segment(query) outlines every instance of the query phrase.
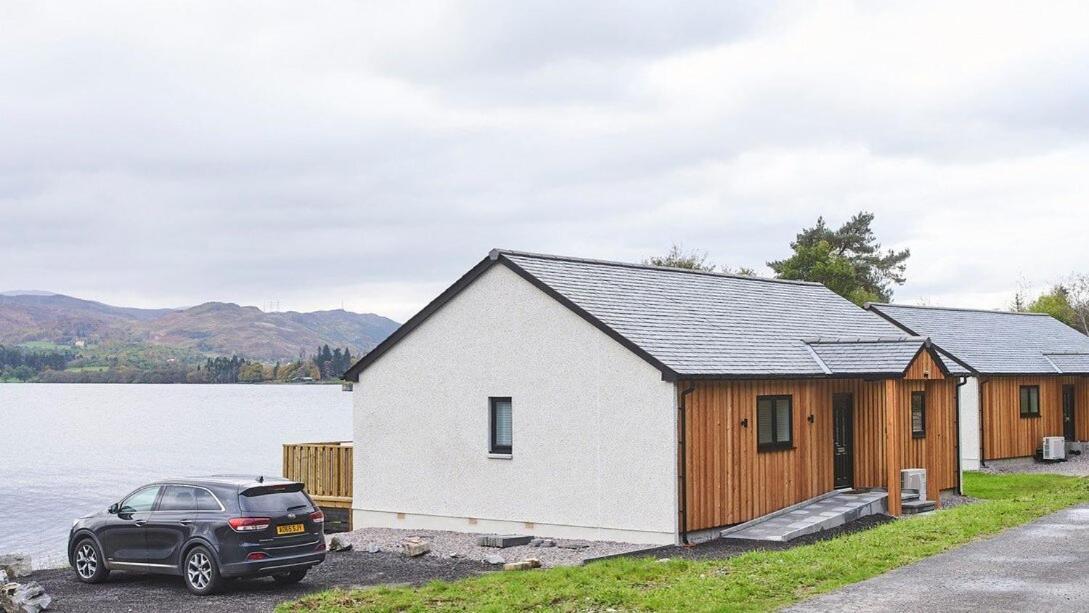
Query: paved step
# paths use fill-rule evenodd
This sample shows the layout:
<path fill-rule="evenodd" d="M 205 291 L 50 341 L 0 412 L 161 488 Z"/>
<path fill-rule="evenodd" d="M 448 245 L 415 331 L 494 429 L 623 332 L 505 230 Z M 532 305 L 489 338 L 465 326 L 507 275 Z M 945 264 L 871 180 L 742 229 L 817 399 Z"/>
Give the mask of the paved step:
<path fill-rule="evenodd" d="M 907 515 L 912 514 L 916 514 L 934 510 L 937 504 L 933 501 L 911 500 L 911 501 L 902 501 L 902 514 Z"/>
<path fill-rule="evenodd" d="M 728 538 L 785 542 L 804 535 L 836 527 L 865 516 L 887 512 L 887 492 L 882 490 L 862 491 L 853 490 L 849 492 L 838 492 L 746 523 L 723 531 L 722 538 Z"/>

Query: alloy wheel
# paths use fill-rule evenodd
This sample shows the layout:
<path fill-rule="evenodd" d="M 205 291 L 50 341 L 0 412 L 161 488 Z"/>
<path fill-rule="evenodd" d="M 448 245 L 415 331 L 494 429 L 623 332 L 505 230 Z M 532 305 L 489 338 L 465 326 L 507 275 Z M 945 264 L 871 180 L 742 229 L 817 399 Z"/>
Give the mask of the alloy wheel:
<path fill-rule="evenodd" d="M 90 543 L 84 543 L 78 549 L 76 555 L 76 569 L 79 576 L 85 579 L 89 579 L 95 575 L 98 565 L 96 552 Z"/>
<path fill-rule="evenodd" d="M 191 585 L 198 590 L 204 590 L 210 584 L 212 577 L 212 567 L 209 559 L 203 552 L 197 552 L 190 557 L 187 566 L 187 577 Z"/>

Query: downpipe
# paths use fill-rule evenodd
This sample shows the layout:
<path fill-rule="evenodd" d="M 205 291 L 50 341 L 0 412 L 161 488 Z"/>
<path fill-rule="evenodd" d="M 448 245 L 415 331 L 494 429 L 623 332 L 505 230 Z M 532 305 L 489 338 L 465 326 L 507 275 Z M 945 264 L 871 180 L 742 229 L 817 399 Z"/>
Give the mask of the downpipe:
<path fill-rule="evenodd" d="M 966 384 L 968 380 L 967 377 L 959 377 L 959 380 L 955 387 L 955 402 L 956 446 L 957 491 L 958 495 L 963 495 L 963 477 L 961 451 L 962 447 L 961 444 L 960 399 L 960 388 Z"/>
<path fill-rule="evenodd" d="M 678 508 L 679 512 L 678 523 L 678 530 L 682 545 L 689 545 L 687 533 L 686 501 L 686 402 L 688 395 L 695 391 L 695 386 L 691 385 L 681 392 L 678 407 L 679 414 L 678 453 Z"/>

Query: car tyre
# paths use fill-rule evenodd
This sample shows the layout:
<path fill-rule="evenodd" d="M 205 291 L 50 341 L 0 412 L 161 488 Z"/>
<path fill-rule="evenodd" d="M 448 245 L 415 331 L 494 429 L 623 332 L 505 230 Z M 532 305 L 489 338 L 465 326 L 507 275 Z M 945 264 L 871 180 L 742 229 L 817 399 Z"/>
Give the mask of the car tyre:
<path fill-rule="evenodd" d="M 212 594 L 219 590 L 223 582 L 215 558 L 211 552 L 203 546 L 196 546 L 186 554 L 182 566 L 182 573 L 186 586 L 191 593 L 202 596 Z"/>
<path fill-rule="evenodd" d="M 296 570 L 285 573 L 273 575 L 273 578 L 277 583 L 286 585 L 298 583 L 307 575 L 308 569 L 301 570 Z"/>
<path fill-rule="evenodd" d="M 104 581 L 108 576 L 110 572 L 105 566 L 104 559 L 98 546 L 92 538 L 84 538 L 76 544 L 73 555 L 73 567 L 80 581 L 86 583 L 98 583 Z"/>

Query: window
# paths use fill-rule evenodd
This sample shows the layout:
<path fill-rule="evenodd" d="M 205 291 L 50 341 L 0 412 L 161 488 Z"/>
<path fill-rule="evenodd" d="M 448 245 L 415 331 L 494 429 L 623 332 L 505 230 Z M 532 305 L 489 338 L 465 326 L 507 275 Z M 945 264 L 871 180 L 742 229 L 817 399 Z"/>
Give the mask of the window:
<path fill-rule="evenodd" d="M 511 398 L 504 398 L 494 397 L 489 399 L 490 411 L 490 439 L 489 452 L 495 454 L 512 454 L 512 427 L 512 403 Z"/>
<path fill-rule="evenodd" d="M 187 486 L 172 485 L 165 486 L 158 510 L 163 511 L 217 511 L 221 510 L 220 504 L 207 489 Z"/>
<path fill-rule="evenodd" d="M 1039 386 L 1020 386 L 1020 413 L 1021 417 L 1040 417 L 1039 394 Z"/>
<path fill-rule="evenodd" d="M 758 396 L 757 401 L 757 424 L 758 450 L 792 449 L 792 396 Z"/>
<path fill-rule="evenodd" d="M 151 511 L 160 489 L 160 486 L 152 486 L 141 489 L 129 496 L 120 506 L 120 513 L 126 513 L 147 512 Z"/>
<path fill-rule="evenodd" d="M 240 507 L 243 512 L 258 515 L 273 515 L 291 512 L 303 512 L 310 513 L 313 509 L 310 500 L 302 490 L 288 488 L 266 489 L 261 489 L 256 492 L 244 493 L 239 496 Z"/>
<path fill-rule="evenodd" d="M 915 391 L 911 393 L 911 425 L 913 438 L 920 438 L 925 437 L 925 425 L 926 397 L 924 391 Z"/>

